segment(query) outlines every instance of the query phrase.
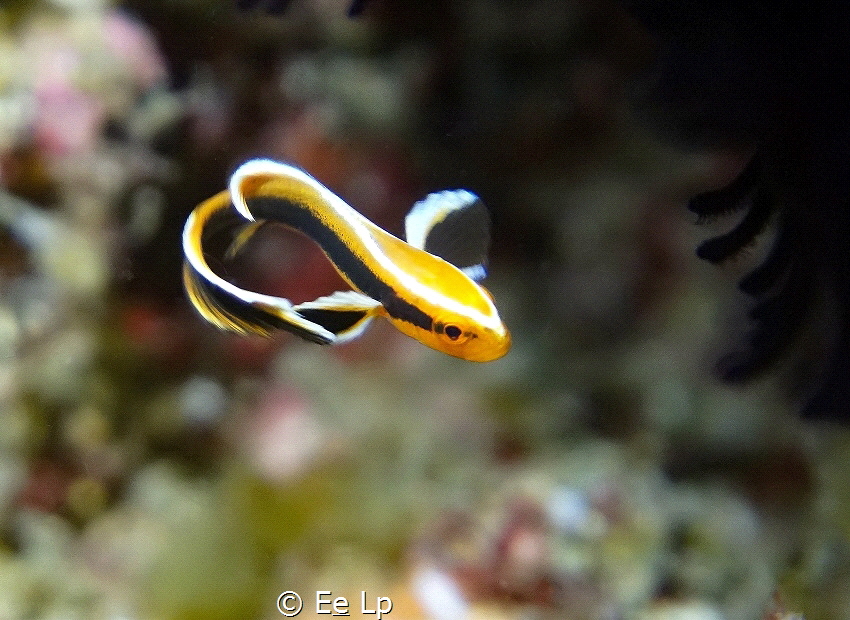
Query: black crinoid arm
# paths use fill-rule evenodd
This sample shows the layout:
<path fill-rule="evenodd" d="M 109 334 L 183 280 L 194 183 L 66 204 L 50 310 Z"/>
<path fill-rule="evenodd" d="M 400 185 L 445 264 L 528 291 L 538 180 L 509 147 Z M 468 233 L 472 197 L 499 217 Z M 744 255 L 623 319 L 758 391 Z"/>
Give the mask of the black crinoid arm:
<path fill-rule="evenodd" d="M 689 206 L 703 222 L 743 211 L 740 221 L 730 232 L 703 242 L 697 249 L 699 257 L 716 264 L 735 256 L 772 222 L 777 232 L 764 261 L 740 281 L 740 288 L 753 299 L 747 336 L 739 349 L 724 356 L 718 364 L 718 373 L 726 382 L 746 382 L 785 359 L 796 361 L 788 366 L 804 369 L 797 384 L 804 418 L 850 422 L 850 98 L 847 87 L 850 29 L 850 4 L 817 0 L 794 7 L 758 0 L 703 2 L 699 0 L 623 0 L 629 10 L 657 36 L 661 47 L 652 87 L 642 103 L 662 130 L 706 148 L 739 144 L 755 145 L 756 154 L 729 186 L 693 197 Z"/>

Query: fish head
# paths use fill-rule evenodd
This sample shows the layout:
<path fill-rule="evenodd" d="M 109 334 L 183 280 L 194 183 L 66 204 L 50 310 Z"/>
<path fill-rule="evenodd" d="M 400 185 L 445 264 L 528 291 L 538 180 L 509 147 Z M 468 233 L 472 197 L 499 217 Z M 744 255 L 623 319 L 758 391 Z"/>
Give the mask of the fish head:
<path fill-rule="evenodd" d="M 502 357 L 507 353 L 511 345 L 510 333 L 503 324 L 495 328 L 476 325 L 466 326 L 459 322 L 455 323 L 446 320 L 439 329 L 443 332 L 437 335 L 440 341 L 437 348 L 447 354 L 470 361 L 481 362 L 493 361 Z"/>
<path fill-rule="evenodd" d="M 435 317 L 431 330 L 425 330 L 419 337 L 420 341 L 432 348 L 449 355 L 470 361 L 483 362 L 493 361 L 505 355 L 511 347 L 510 332 L 495 312 L 484 320 L 479 316 L 470 316 L 462 312 L 442 312 Z"/>

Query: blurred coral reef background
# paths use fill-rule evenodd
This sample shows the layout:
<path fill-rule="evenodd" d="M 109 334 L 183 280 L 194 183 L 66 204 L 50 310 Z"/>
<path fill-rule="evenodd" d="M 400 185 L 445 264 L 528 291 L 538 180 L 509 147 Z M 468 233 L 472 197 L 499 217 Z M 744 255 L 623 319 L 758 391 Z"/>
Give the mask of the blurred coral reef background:
<path fill-rule="evenodd" d="M 653 55 L 650 36 L 613 4 L 573 1 L 444 0 L 410 3 L 375 0 L 354 20 L 342 0 L 294 0 L 282 15 L 238 10 L 226 0 L 4 0 L 0 8 L 0 541 L 0 619 L 269 619 L 282 617 L 274 604 L 283 590 L 299 591 L 307 603 L 300 617 L 315 617 L 315 590 L 348 596 L 356 616 L 362 590 L 394 600 L 393 619 L 713 619 L 850 618 L 850 437 L 845 430 L 801 423 L 776 376 L 735 391 L 715 384 L 709 371 L 741 309 L 734 282 L 765 253 L 761 243 L 722 270 L 698 261 L 692 248 L 719 228 L 696 228 L 683 207 L 690 195 L 728 183 L 749 153 L 696 151 L 661 141 L 635 119 L 626 96 Z M 498 363 L 473 365 L 433 352 L 380 323 L 352 345 L 325 349 L 283 334 L 271 341 L 219 333 L 194 314 L 180 287 L 182 222 L 197 203 L 224 188 L 229 170 L 256 154 L 299 164 L 380 225 L 399 234 L 407 208 L 430 191 L 463 186 L 480 194 L 493 212 L 495 229 L 490 286 L 514 335 L 514 350 Z M 301 301 L 334 291 L 340 279 L 315 246 L 293 234 L 265 230 L 237 262 L 219 265 L 251 288 Z"/>

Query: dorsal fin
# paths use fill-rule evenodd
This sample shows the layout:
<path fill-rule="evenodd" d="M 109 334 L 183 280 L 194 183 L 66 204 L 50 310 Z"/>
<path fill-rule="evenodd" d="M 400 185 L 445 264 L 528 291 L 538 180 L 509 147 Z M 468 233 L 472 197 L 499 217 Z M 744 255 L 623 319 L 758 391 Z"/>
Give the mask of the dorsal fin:
<path fill-rule="evenodd" d="M 490 243 L 490 219 L 488 211 L 481 200 L 474 194 L 466 190 L 448 190 L 431 194 L 414 205 L 405 220 L 406 240 L 412 245 L 440 257 L 461 269 L 472 279 L 481 281 L 486 275 L 485 263 Z"/>

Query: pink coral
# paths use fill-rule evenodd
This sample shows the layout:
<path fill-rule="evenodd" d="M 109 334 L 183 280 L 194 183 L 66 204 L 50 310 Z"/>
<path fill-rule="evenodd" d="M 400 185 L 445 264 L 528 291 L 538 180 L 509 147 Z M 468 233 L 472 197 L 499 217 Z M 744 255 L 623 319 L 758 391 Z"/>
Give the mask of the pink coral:
<path fill-rule="evenodd" d="M 58 85 L 54 88 L 45 88 L 36 94 L 37 112 L 34 123 L 34 138 L 37 149 L 48 155 L 59 156 L 92 151 L 96 145 L 106 118 L 106 110 L 104 105 L 94 97 L 80 91 Z"/>
<path fill-rule="evenodd" d="M 167 78 L 167 70 L 165 62 L 154 39 L 146 28 L 140 23 L 130 18 L 119 11 L 111 11 L 105 20 L 103 26 L 103 34 L 106 45 L 115 55 L 117 59 L 123 61 L 131 76 L 135 85 L 142 91 L 147 91 L 165 82 Z"/>
<path fill-rule="evenodd" d="M 96 147 L 109 116 L 134 104 L 137 94 L 146 92 L 167 81 L 167 67 L 153 38 L 142 25 L 118 11 L 109 11 L 93 30 L 87 21 L 85 28 L 72 24 L 33 23 L 22 32 L 20 48 L 29 68 L 23 79 L 28 82 L 34 98 L 35 110 L 31 122 L 32 137 L 39 151 L 49 156 L 64 156 L 89 152 Z"/>

